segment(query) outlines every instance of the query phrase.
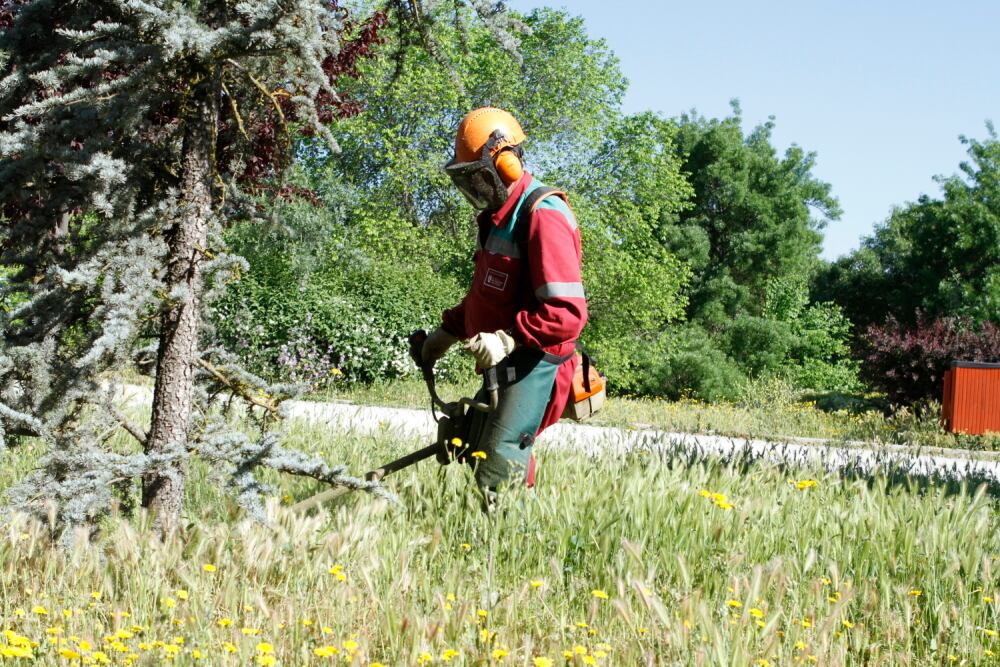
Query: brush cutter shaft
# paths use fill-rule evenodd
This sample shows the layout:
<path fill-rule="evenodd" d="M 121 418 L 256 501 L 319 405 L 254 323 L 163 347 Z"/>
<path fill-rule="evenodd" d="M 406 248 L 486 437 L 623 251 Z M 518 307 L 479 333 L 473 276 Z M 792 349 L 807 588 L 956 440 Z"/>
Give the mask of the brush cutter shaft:
<path fill-rule="evenodd" d="M 419 462 L 436 455 L 440 448 L 438 442 L 424 448 L 410 453 L 365 474 L 365 481 L 380 481 L 386 476 L 392 473 L 406 468 Z M 299 512 L 305 512 L 351 491 L 348 487 L 336 487 L 308 498 L 292 506 L 292 511 Z"/>

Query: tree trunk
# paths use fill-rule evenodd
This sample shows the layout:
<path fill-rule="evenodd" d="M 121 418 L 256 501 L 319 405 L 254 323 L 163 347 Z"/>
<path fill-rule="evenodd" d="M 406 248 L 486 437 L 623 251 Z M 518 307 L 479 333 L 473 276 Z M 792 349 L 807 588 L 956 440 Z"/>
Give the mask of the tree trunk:
<path fill-rule="evenodd" d="M 186 114 L 182 150 L 181 204 L 177 222 L 169 233 L 167 288 L 180 297 L 169 304 L 162 317 L 150 432 L 144 450 L 150 454 L 161 454 L 186 449 L 192 406 L 194 367 L 197 349 L 202 283 L 202 255 L 213 210 L 213 187 L 219 84 L 217 77 L 203 70 L 201 82 L 194 89 L 190 102 L 190 112 Z M 157 528 L 165 533 L 173 530 L 179 523 L 187 465 L 183 460 L 168 469 L 146 474 L 143 480 L 143 506 L 153 511 Z"/>

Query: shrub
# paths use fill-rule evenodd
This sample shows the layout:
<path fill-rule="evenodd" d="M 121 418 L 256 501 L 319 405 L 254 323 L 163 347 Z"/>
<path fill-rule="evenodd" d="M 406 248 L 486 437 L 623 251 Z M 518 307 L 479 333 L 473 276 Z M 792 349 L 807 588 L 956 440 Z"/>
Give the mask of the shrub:
<path fill-rule="evenodd" d="M 685 325 L 674 330 L 656 347 L 661 353 L 647 361 L 644 372 L 639 375 L 635 385 L 635 393 L 652 396 L 660 396 L 676 400 L 685 397 L 697 398 L 706 401 L 723 401 L 736 399 L 740 387 L 745 379 L 738 366 L 717 347 L 704 329 L 696 325 Z"/>
<path fill-rule="evenodd" d="M 743 316 L 734 320 L 722 337 L 722 349 L 751 376 L 780 372 L 785 363 L 794 341 L 791 326 L 785 322 L 759 317 Z"/>
<path fill-rule="evenodd" d="M 287 381 L 306 381 L 318 388 L 334 377 L 349 382 L 371 382 L 397 378 L 414 371 L 408 352 L 407 336 L 412 329 L 434 327 L 440 320 L 440 312 L 460 301 L 461 293 L 455 279 L 435 273 L 429 264 L 413 257 L 395 256 L 372 258 L 362 253 L 339 248 L 318 259 L 313 270 L 304 274 L 284 250 L 250 256 L 251 274 L 232 286 L 215 313 L 216 327 L 254 371 L 265 377 Z M 447 361 L 441 367 L 447 373 Z"/>
<path fill-rule="evenodd" d="M 960 318 L 941 318 L 930 320 L 919 313 L 915 327 L 905 327 L 891 317 L 883 324 L 869 327 L 865 336 L 866 347 L 862 369 L 863 375 L 875 386 L 885 391 L 893 404 L 910 404 L 942 396 L 944 374 L 953 360 L 988 362 L 1000 362 L 1000 327 L 988 322 L 978 326 L 969 320 Z"/>

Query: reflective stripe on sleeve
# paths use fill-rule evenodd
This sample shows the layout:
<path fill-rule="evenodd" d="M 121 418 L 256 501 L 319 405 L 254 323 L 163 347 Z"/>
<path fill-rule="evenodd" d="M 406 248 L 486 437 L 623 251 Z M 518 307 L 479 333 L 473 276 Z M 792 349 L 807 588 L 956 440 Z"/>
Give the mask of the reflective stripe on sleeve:
<path fill-rule="evenodd" d="M 585 298 L 584 289 L 582 283 L 578 282 L 569 283 L 563 282 L 552 282 L 543 285 L 535 290 L 535 296 L 540 300 L 545 300 L 558 297 L 567 298 Z"/>

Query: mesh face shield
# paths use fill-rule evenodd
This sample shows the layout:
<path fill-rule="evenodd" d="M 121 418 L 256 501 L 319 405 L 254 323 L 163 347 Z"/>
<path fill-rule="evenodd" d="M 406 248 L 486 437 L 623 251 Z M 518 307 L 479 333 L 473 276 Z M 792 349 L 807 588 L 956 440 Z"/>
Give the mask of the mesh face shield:
<path fill-rule="evenodd" d="M 454 159 L 445 165 L 444 169 L 456 187 L 477 210 L 492 210 L 499 209 L 507 199 L 508 194 L 507 187 L 497 172 L 492 153 L 493 149 L 502 138 L 499 134 L 495 133 L 483 148 L 480 160 L 458 163 Z"/>

